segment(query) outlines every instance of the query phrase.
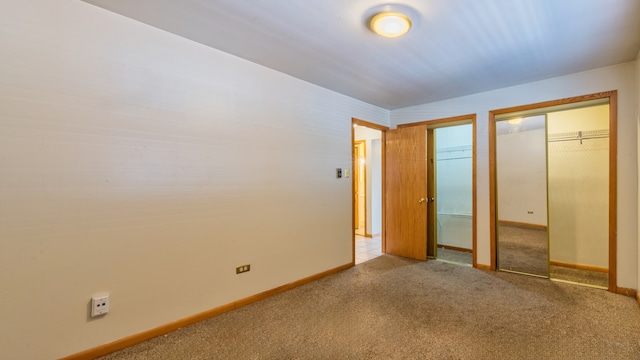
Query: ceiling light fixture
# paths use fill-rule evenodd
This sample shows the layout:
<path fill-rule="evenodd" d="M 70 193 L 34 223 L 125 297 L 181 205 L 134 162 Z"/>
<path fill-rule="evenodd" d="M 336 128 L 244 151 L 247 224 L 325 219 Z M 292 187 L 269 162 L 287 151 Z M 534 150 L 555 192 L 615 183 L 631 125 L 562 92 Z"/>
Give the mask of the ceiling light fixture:
<path fill-rule="evenodd" d="M 522 123 L 523 119 L 522 117 L 517 117 L 519 118 L 515 118 L 507 120 L 508 123 L 512 125 L 516 125 Z"/>
<path fill-rule="evenodd" d="M 372 31 L 381 36 L 393 38 L 401 36 L 409 32 L 412 26 L 411 18 L 401 13 L 397 12 L 385 11 L 372 16 L 369 24 Z"/>

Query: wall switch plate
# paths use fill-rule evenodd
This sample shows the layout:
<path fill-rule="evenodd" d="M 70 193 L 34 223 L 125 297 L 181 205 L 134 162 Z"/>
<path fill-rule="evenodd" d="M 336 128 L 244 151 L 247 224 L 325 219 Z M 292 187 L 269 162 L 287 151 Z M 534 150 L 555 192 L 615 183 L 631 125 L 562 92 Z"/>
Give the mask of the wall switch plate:
<path fill-rule="evenodd" d="M 94 296 L 91 299 L 91 317 L 96 317 L 104 315 L 109 312 L 109 296 L 107 293 L 106 295 Z"/>
<path fill-rule="evenodd" d="M 350 170 L 349 168 L 345 168 L 344 171 L 344 176 L 345 178 L 349 178 L 350 176 Z"/>
<path fill-rule="evenodd" d="M 337 168 L 336 171 L 336 178 L 342 178 L 342 168 Z"/>

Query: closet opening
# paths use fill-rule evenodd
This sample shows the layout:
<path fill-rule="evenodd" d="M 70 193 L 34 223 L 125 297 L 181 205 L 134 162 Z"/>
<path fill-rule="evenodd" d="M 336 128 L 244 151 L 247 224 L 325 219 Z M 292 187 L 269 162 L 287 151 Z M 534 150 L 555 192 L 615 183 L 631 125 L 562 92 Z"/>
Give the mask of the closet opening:
<path fill-rule="evenodd" d="M 422 260 L 430 259 L 477 267 L 476 246 L 476 187 L 475 114 L 460 116 L 398 125 L 397 129 L 388 131 L 387 146 L 387 191 L 388 203 L 391 209 L 387 213 L 387 244 L 391 244 L 390 253 Z M 421 163 L 422 167 L 410 176 L 405 175 L 401 166 L 403 153 L 410 154 L 416 164 Z M 421 210 L 414 213 L 404 210 L 402 204 Z M 410 243 L 413 253 L 401 251 Z M 409 184 L 413 184 L 412 189 L 418 187 L 418 191 L 408 192 Z M 408 139 L 418 138 L 422 141 L 412 143 Z M 409 225 L 413 225 L 412 232 L 405 231 Z M 398 182 L 393 179 L 405 179 Z"/>
<path fill-rule="evenodd" d="M 491 269 L 549 278 L 553 280 L 617 291 L 616 278 L 616 91 L 492 111 L 489 117 L 490 150 L 491 250 Z"/>
<path fill-rule="evenodd" d="M 428 178 L 428 192 L 436 195 L 429 198 L 434 202 L 434 221 L 429 223 L 428 232 L 435 232 L 428 235 L 434 242 L 430 256 L 442 261 L 472 266 L 473 260 L 473 123 L 428 129 L 428 137 L 431 141 Z"/>

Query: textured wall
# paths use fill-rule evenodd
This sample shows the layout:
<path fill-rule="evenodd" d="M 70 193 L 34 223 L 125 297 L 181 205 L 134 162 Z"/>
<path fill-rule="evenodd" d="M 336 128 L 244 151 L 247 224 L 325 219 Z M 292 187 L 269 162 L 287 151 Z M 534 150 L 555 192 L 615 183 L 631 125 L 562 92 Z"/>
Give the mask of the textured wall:
<path fill-rule="evenodd" d="M 23 0 L 4 3 L 0 18 L 0 320 L 0 357 L 7 359 L 52 359 L 77 352 L 195 314 L 351 262 L 351 179 L 335 179 L 335 167 L 351 168 L 351 116 L 388 126 L 389 112 L 296 79 L 78 1 Z M 105 291 L 111 294 L 111 313 L 99 321 L 86 318 L 89 296 Z M 250 273 L 235 275 L 235 266 L 251 263 Z"/>

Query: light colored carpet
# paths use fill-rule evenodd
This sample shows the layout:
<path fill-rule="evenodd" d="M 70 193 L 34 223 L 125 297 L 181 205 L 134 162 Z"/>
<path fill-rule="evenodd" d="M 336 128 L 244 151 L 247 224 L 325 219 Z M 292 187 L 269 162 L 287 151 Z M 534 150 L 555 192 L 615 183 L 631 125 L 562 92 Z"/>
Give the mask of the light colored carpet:
<path fill-rule="evenodd" d="M 635 299 L 601 290 L 508 273 L 483 271 L 468 267 L 434 261 L 421 262 L 388 255 L 383 255 L 358 266 L 267 299 L 107 356 L 102 360 L 197 359 L 635 359 L 640 359 L 640 309 Z"/>
<path fill-rule="evenodd" d="M 608 273 L 565 267 L 564 266 L 550 265 L 550 278 L 569 281 L 582 284 L 599 286 L 607 288 L 609 283 L 608 277 Z"/>

